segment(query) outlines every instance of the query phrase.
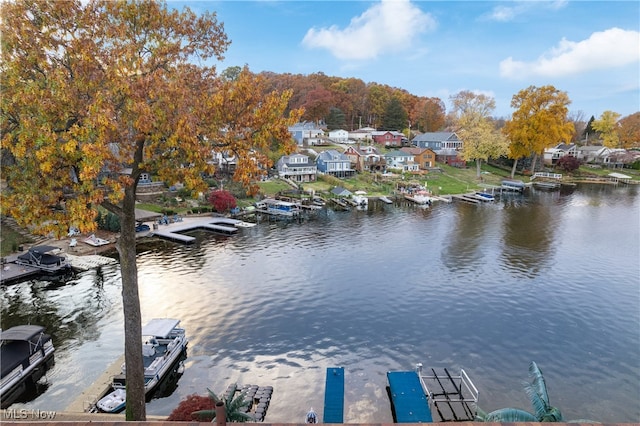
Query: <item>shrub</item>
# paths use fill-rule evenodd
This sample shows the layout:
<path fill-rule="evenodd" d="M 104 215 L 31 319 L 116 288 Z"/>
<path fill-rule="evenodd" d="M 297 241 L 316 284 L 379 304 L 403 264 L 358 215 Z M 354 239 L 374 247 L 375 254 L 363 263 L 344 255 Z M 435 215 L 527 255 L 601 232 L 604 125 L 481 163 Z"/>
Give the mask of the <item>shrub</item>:
<path fill-rule="evenodd" d="M 235 198 L 229 191 L 223 190 L 215 190 L 210 193 L 208 199 L 210 204 L 214 207 L 216 211 L 222 213 L 227 212 L 238 206 Z"/>
<path fill-rule="evenodd" d="M 564 156 L 558 160 L 556 164 L 556 168 L 564 171 L 568 173 L 571 173 L 575 171 L 579 168 L 581 164 L 580 160 L 575 157 L 571 156 Z"/>
<path fill-rule="evenodd" d="M 213 416 L 195 416 L 193 413 L 204 410 L 214 410 L 214 403 L 212 399 L 207 396 L 203 396 L 194 394 L 188 396 L 183 400 L 179 404 L 171 413 L 167 419 L 169 421 L 191 421 L 196 420 L 202 422 L 210 422 L 213 420 Z"/>

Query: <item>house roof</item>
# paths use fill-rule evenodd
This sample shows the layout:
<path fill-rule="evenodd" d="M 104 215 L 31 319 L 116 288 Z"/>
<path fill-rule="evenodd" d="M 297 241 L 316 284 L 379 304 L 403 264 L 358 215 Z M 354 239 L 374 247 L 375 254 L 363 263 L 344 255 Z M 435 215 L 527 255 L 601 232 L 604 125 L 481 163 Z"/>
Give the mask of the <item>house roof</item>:
<path fill-rule="evenodd" d="M 414 155 L 400 150 L 393 150 L 395 151 L 391 151 L 385 154 L 385 157 L 411 157 Z"/>
<path fill-rule="evenodd" d="M 348 190 L 342 187 L 339 186 L 332 189 L 331 192 L 332 193 L 336 195 L 343 196 L 349 196 L 353 194 Z"/>
<path fill-rule="evenodd" d="M 461 141 L 458 137 L 455 132 L 427 132 L 416 136 L 412 141 L 430 141 L 428 142 L 435 141 Z"/>

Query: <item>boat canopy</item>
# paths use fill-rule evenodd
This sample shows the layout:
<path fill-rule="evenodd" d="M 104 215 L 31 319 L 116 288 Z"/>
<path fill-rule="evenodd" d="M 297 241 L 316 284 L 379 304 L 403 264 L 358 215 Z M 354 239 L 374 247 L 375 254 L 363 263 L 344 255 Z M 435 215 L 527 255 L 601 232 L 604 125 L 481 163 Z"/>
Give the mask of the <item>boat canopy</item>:
<path fill-rule="evenodd" d="M 0 332 L 0 340 L 5 341 L 32 341 L 33 337 L 38 336 L 44 331 L 44 327 L 37 325 L 22 325 L 18 326 L 15 326 L 9 329 Z"/>
<path fill-rule="evenodd" d="M 153 319 L 147 324 L 142 328 L 142 336 L 152 336 L 156 337 L 165 338 L 169 336 L 175 327 L 177 327 L 180 321 L 180 320 L 168 318 L 164 318 L 160 319 Z"/>

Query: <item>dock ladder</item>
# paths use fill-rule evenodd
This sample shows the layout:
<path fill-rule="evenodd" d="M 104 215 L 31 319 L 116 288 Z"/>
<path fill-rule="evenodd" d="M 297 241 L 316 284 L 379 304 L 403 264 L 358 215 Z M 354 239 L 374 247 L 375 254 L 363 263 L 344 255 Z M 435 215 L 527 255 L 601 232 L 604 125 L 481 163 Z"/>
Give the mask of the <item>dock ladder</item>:
<path fill-rule="evenodd" d="M 416 370 L 425 393 L 430 403 L 436 411 L 442 422 L 453 421 L 474 421 L 477 413 L 478 392 L 475 386 L 463 369 L 460 369 L 459 375 L 453 375 L 445 368 L 437 372 L 431 367 L 431 374 L 423 372 L 422 364 L 417 364 Z"/>

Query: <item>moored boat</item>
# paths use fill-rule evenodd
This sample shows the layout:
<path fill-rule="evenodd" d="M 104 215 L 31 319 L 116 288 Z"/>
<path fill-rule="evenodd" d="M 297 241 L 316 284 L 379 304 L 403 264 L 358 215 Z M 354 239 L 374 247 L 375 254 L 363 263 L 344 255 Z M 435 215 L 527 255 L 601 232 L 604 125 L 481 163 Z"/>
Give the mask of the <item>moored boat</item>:
<path fill-rule="evenodd" d="M 163 318 L 152 320 L 142 328 L 142 335 L 144 343 L 142 347 L 143 355 L 145 390 L 147 397 L 151 395 L 158 385 L 172 370 L 185 350 L 188 342 L 184 329 L 179 327 L 179 319 Z M 115 376 L 112 381 L 113 391 L 98 400 L 96 406 L 100 411 L 112 413 L 121 411 L 126 406 L 125 395 L 122 391 L 126 388 L 126 365 L 122 365 L 122 374 Z"/>
<path fill-rule="evenodd" d="M 19 325 L 0 332 L 1 347 L 0 354 L 1 373 L 0 390 L 0 399 L 2 408 L 6 408 L 18 399 L 26 389 L 27 385 L 36 383 L 54 364 L 54 348 L 51 336 L 44 333 L 44 327 L 37 325 Z"/>
<path fill-rule="evenodd" d="M 495 197 L 491 194 L 483 191 L 476 191 L 475 194 L 476 198 L 477 198 L 482 201 L 486 201 L 490 202 L 491 201 L 495 201 Z"/>
<path fill-rule="evenodd" d="M 34 267 L 43 272 L 48 273 L 57 273 L 70 270 L 71 266 L 66 257 L 58 253 L 60 249 L 54 246 L 44 246 L 36 246 L 29 248 L 27 252 L 18 256 L 16 259 L 15 263 L 19 265 Z"/>

